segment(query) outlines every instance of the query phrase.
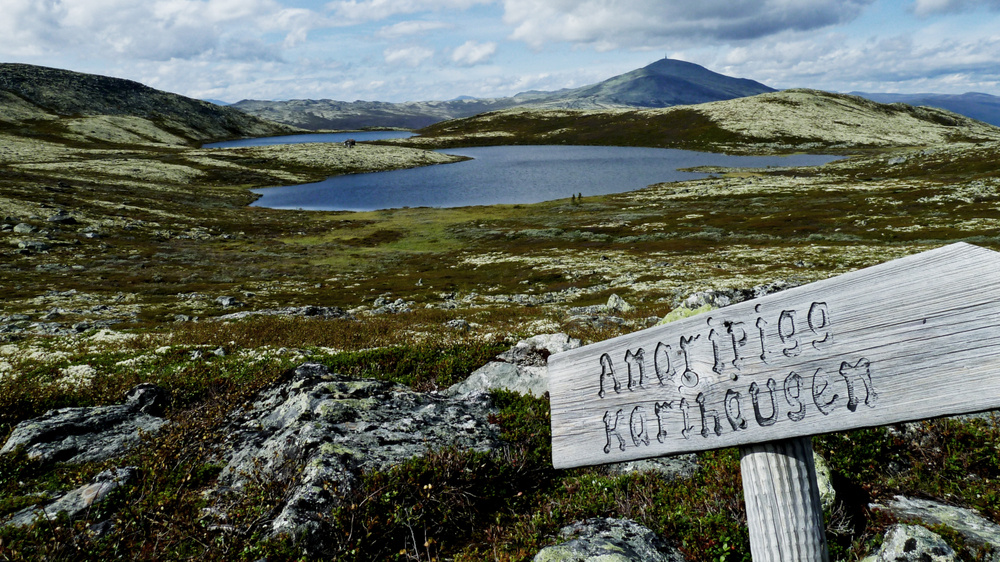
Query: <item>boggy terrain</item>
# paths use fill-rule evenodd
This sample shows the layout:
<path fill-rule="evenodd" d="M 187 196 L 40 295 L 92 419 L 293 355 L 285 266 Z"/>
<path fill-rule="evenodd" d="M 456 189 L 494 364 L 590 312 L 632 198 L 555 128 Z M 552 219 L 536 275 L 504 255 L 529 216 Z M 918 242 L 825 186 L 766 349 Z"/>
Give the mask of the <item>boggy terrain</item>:
<path fill-rule="evenodd" d="M 735 451 L 712 452 L 682 461 L 681 475 L 603 468 L 555 472 L 548 460 L 547 398 L 493 390 L 449 422 L 468 429 L 477 445 L 446 444 L 405 460 L 366 459 L 340 440 L 289 451 L 287 435 L 311 444 L 305 404 L 352 431 L 365 424 L 403 434 L 416 418 L 388 420 L 353 410 L 374 403 L 393 411 L 460 399 L 450 387 L 523 338 L 555 332 L 586 343 L 648 326 L 672 315 L 838 274 L 958 240 L 1000 249 L 1000 130 L 945 112 L 807 91 L 791 91 L 698 106 L 646 111 L 507 111 L 436 125 L 411 141 L 207 150 L 196 147 L 201 139 L 147 117 L 43 113 L 30 97 L 10 97 L 0 108 L 0 287 L 0 439 L 6 442 L 16 425 L 58 407 L 146 408 L 119 404 L 138 383 L 153 383 L 170 397 L 155 413 L 163 417 L 132 452 L 99 460 L 32 457 L 25 449 L 0 456 L 0 519 L 43 507 L 90 482 L 126 482 L 103 503 L 71 519 L 48 512 L 33 526 L 0 529 L 0 559 L 188 558 L 283 559 L 305 555 L 335 559 L 526 559 L 557 541 L 560 527 L 595 517 L 631 519 L 653 530 L 688 559 L 744 559 L 748 556 Z M 312 181 L 331 175 L 432 164 L 452 160 L 426 147 L 539 142 L 664 146 L 745 153 L 808 151 L 841 153 L 847 158 L 818 168 L 714 169 L 709 179 L 661 184 L 622 194 L 521 205 L 445 209 L 413 208 L 360 213 L 279 211 L 252 207 L 248 188 Z M 816 448 L 830 463 L 838 499 L 828 507 L 828 535 L 835 558 L 850 559 L 875 551 L 898 512 L 871 510 L 868 503 L 889 503 L 899 494 L 973 508 L 995 522 L 1000 514 L 1000 430 L 992 419 L 967 422 L 941 421 L 816 438 Z M 993 550 L 942 522 L 934 528 L 956 552 L 971 558 Z M 283 426 L 250 404 L 279 405 L 303 426 Z M 513 358 L 520 372 L 543 365 L 546 348 Z M 378 384 L 343 381 L 343 376 L 382 379 Z M 100 476 L 128 466 L 128 478 Z M 281 463 L 259 456 L 262 452 L 281 452 Z M 235 457 L 251 459 L 236 471 Z M 311 397 L 296 402 L 294 388 Z"/>

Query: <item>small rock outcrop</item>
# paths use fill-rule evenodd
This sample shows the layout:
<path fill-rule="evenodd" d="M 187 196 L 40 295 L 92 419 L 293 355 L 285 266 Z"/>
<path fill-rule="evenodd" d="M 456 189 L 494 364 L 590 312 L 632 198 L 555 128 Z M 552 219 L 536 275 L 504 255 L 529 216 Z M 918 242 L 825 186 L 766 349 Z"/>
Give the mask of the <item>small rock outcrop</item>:
<path fill-rule="evenodd" d="M 1000 562 L 1000 526 L 988 520 L 972 510 L 927 500 L 896 496 L 887 506 L 872 505 L 872 509 L 888 511 L 901 520 L 917 521 L 930 525 L 944 525 L 953 529 L 962 536 L 967 546 L 988 553 L 987 561 Z"/>
<path fill-rule="evenodd" d="M 836 491 L 832 483 L 832 472 L 825 460 L 822 456 L 814 452 L 813 457 L 816 474 L 816 478 L 821 502 L 823 509 L 829 509 L 833 508 L 836 502 Z"/>
<path fill-rule="evenodd" d="M 303 306 L 299 307 L 287 307 L 283 308 L 236 312 L 220 316 L 216 319 L 223 321 L 238 320 L 255 316 L 276 316 L 334 318 L 351 318 L 350 314 L 338 307 Z"/>
<path fill-rule="evenodd" d="M 121 468 L 105 470 L 94 477 L 90 484 L 85 485 L 62 496 L 46 505 L 36 505 L 21 511 L 10 517 L 3 525 L 21 527 L 29 525 L 39 518 L 54 519 L 60 513 L 64 513 L 72 520 L 78 519 L 84 516 L 95 506 L 103 502 L 111 492 L 121 487 L 132 484 L 138 476 L 138 470 L 134 467 Z"/>
<path fill-rule="evenodd" d="M 720 308 L 741 302 L 761 297 L 797 286 L 797 284 L 781 280 L 755 286 L 751 288 L 736 289 L 728 288 L 707 290 L 691 294 L 680 304 L 686 308 L 691 309 L 697 309 L 707 305 L 713 308 Z"/>
<path fill-rule="evenodd" d="M 594 518 L 565 527 L 560 532 L 560 538 L 569 539 L 564 543 L 544 548 L 533 557 L 533 562 L 684 562 L 684 556 L 651 530 L 631 520 L 604 518 Z"/>
<path fill-rule="evenodd" d="M 108 406 L 69 408 L 50 410 L 38 418 L 24 421 L 18 424 L 1 450 L 0 454 L 10 453 L 23 446 L 29 458 L 45 462 L 60 462 L 79 463 L 105 460 L 122 455 L 140 442 L 140 431 L 150 434 L 157 432 L 168 421 L 160 417 L 169 402 L 169 396 L 164 390 L 154 385 L 144 383 L 130 390 L 126 396 L 125 404 Z"/>
<path fill-rule="evenodd" d="M 691 453 L 631 461 L 607 465 L 610 474 L 626 474 L 644 472 L 658 473 L 663 479 L 668 481 L 691 477 L 700 467 L 696 454 Z"/>
<path fill-rule="evenodd" d="M 504 389 L 541 397 L 548 391 L 548 381 L 547 360 L 550 355 L 580 347 L 581 341 L 563 333 L 540 335 L 518 342 L 513 348 L 498 355 L 495 360 L 475 371 L 464 381 L 448 388 L 444 393 L 449 396 L 468 396 L 494 389 Z"/>
<path fill-rule="evenodd" d="M 959 559 L 956 554 L 945 542 L 940 536 L 921 526 L 915 525 L 895 525 L 890 528 L 880 549 L 875 555 L 865 558 L 862 562 L 951 562 Z"/>
<path fill-rule="evenodd" d="M 488 395 L 458 399 L 434 393 L 420 393 L 400 384 L 369 379 L 353 379 L 332 373 L 323 365 L 307 363 L 296 369 L 290 380 L 262 392 L 254 403 L 242 411 L 234 412 L 225 433 L 230 436 L 221 453 L 221 461 L 227 463 L 219 478 L 220 487 L 214 494 L 222 506 L 227 495 L 239 493 L 248 483 L 259 479 L 287 482 L 289 499 L 270 525 L 274 533 L 290 535 L 308 545 L 320 545 L 325 541 L 320 513 L 328 513 L 340 498 L 354 488 L 357 476 L 363 470 L 384 470 L 432 450 L 454 446 L 462 449 L 485 451 L 494 448 L 498 442 L 495 428 L 488 420 L 494 410 Z"/>

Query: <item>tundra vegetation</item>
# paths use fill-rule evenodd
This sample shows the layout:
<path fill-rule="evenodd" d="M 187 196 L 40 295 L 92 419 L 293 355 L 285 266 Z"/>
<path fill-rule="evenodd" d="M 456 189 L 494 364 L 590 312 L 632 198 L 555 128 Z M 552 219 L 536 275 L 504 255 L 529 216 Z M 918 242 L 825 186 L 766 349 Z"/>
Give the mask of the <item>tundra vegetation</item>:
<path fill-rule="evenodd" d="M 137 480 L 80 520 L 40 520 L 28 528 L 0 528 L 0 560 L 182 559 L 279 560 L 303 557 L 302 548 L 290 539 L 267 539 L 266 524 L 287 497 L 289 481 L 258 481 L 232 508 L 226 525 L 210 524 L 204 494 L 223 470 L 214 452 L 228 414 L 308 359 L 345 374 L 396 381 L 422 391 L 446 388 L 525 336 L 562 331 L 587 343 L 643 328 L 678 309 L 692 293 L 818 280 L 960 240 L 1000 250 L 1000 130 L 949 113 L 807 91 L 791 91 L 696 106 L 651 110 L 565 111 L 510 110 L 434 125 L 412 140 L 344 147 L 318 144 L 209 150 L 197 148 L 198 138 L 167 123 L 127 116 L 54 114 L 11 95 L 0 104 L 0 288 L 0 440 L 5 441 L 16 424 L 53 408 L 116 404 L 137 383 L 153 382 L 172 393 L 164 431 L 145 437 L 123 462 L 139 468 Z M 644 471 L 619 474 L 603 466 L 557 472 L 550 466 L 548 399 L 495 390 L 496 423 L 505 445 L 491 452 L 442 449 L 387 470 L 365 473 L 361 485 L 326 514 L 335 547 L 324 556 L 341 560 L 399 559 L 525 560 L 553 541 L 562 525 L 595 516 L 632 518 L 661 534 L 692 560 L 749 560 L 737 452 L 729 450 L 702 453 L 693 476 L 673 480 Z M 320 180 L 329 175 L 433 164 L 451 159 L 426 148 L 505 143 L 565 143 L 676 147 L 744 153 L 834 152 L 847 158 L 816 168 L 714 169 L 708 179 L 654 185 L 628 193 L 515 205 L 447 209 L 413 208 L 356 213 L 280 211 L 246 206 L 255 198 L 249 188 Z M 817 437 L 814 445 L 832 467 L 839 498 L 825 518 L 833 558 L 851 561 L 872 551 L 894 519 L 867 506 L 900 493 L 974 508 L 996 522 L 1000 516 L 1000 425 L 991 417 L 968 421 L 942 420 Z M 76 487 L 123 460 L 45 465 L 21 453 L 0 456 L 0 518 Z M 634 308 L 611 316 L 573 314 L 571 309 L 604 304 L 615 293 Z M 287 310 L 290 306 L 345 311 L 337 315 L 235 314 Z M 938 530 L 968 561 L 982 554 L 944 527 Z M 110 531 L 95 535 L 89 525 L 112 514 Z"/>

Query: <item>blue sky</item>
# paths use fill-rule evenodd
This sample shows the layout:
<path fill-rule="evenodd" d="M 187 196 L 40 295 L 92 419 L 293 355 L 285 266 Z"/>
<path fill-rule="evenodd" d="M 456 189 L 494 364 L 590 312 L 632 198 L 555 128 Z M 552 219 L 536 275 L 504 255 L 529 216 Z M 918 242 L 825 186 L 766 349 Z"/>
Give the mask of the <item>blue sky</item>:
<path fill-rule="evenodd" d="M 1000 96 L 1000 0 L 636 0 L 0 0 L 0 61 L 28 63 L 132 79 L 160 89 L 204 99 L 316 99 L 402 101 L 445 100 L 460 96 L 497 97 L 528 90 L 549 90 L 586 85 L 638 68 L 665 56 L 690 61 L 728 75 L 754 79 L 776 88 L 807 87 L 836 91 L 965 93 L 972 90 Z"/>

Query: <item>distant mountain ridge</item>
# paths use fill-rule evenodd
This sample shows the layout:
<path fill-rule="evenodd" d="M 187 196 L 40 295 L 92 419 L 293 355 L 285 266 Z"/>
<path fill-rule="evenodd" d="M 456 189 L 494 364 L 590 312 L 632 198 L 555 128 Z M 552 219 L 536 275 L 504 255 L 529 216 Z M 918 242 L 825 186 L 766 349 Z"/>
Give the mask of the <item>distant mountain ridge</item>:
<path fill-rule="evenodd" d="M 776 90 L 756 81 L 731 77 L 716 73 L 696 64 L 672 59 L 661 59 L 647 66 L 589 86 L 552 92 L 524 92 L 508 98 L 479 99 L 462 97 L 449 101 L 392 103 L 382 102 L 319 100 L 295 100 L 280 102 L 253 100 L 243 100 L 231 106 L 262 118 L 308 129 L 354 129 L 368 127 L 388 127 L 421 128 L 444 120 L 468 117 L 486 112 L 525 106 L 555 109 L 657 108 L 705 103 L 755 95 Z"/>
<path fill-rule="evenodd" d="M 852 92 L 852 94 L 882 103 L 904 103 L 910 105 L 935 107 L 944 109 L 994 125 L 1000 126 L 1000 97 L 983 93 L 971 92 L 963 94 L 934 94 L 930 93 L 912 94 L 891 94 L 856 92 Z"/>
<path fill-rule="evenodd" d="M 0 125 L 14 126 L 34 120 L 45 120 L 54 117 L 93 118 L 97 117 L 138 118 L 150 123 L 156 127 L 193 143 L 243 137 L 286 134 L 295 131 L 289 126 L 266 121 L 238 110 L 158 90 L 130 80 L 25 64 L 0 63 Z"/>

